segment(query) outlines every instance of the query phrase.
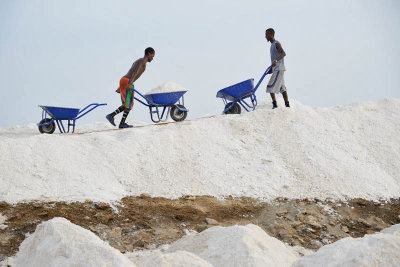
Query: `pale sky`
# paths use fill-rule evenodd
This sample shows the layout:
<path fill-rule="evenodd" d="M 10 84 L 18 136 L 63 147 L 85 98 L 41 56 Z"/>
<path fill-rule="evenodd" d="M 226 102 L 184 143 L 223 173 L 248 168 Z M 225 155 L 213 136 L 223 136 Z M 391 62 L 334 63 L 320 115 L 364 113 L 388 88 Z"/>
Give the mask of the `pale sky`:
<path fill-rule="evenodd" d="M 223 109 L 222 101 L 215 97 L 217 91 L 225 87 L 255 77 L 256 83 L 270 62 L 269 45 L 265 39 L 265 29 L 272 27 L 287 54 L 285 79 L 289 97 L 307 105 L 327 107 L 365 101 L 375 101 L 385 98 L 400 98 L 400 1 L 265 1 L 220 1 L 216 0 L 194 1 L 148 1 L 60 0 L 56 1 L 16 0 L 0 0 L 0 127 L 38 123 L 41 118 L 41 110 L 37 105 L 45 105 L 82 108 L 93 102 L 106 102 L 108 106 L 99 108 L 77 121 L 77 125 L 93 122 L 105 121 L 104 116 L 121 105 L 119 95 L 114 92 L 121 78 L 129 69 L 133 61 L 142 56 L 145 48 L 151 45 L 156 51 L 155 59 L 147 67 L 146 71 L 134 86 L 143 93 L 168 81 L 175 82 L 187 88 L 185 103 L 189 110 L 188 119 L 213 114 L 220 114 Z M 137 120 L 150 122 L 148 108 L 137 102 L 129 116 L 127 121 Z M 269 76 L 257 91 L 258 100 L 271 100 L 265 89 Z"/>

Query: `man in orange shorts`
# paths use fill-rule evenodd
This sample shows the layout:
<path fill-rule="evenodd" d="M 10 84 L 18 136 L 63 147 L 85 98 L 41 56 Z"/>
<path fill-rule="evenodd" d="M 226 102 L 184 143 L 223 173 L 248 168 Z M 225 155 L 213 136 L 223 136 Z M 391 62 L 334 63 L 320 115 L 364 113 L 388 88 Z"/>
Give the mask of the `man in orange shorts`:
<path fill-rule="evenodd" d="M 142 74 L 145 71 L 147 63 L 152 61 L 155 55 L 155 51 L 152 47 L 145 48 L 145 53 L 144 57 L 137 60 L 133 63 L 128 73 L 121 78 L 119 87 L 116 92 L 120 93 L 121 97 L 122 105 L 117 109 L 113 112 L 107 115 L 106 118 L 113 126 L 116 126 L 114 120 L 114 116 L 124 111 L 121 121 L 118 128 L 129 128 L 134 126 L 128 125 L 125 121 L 129 113 L 133 106 L 134 94 L 134 83 Z"/>

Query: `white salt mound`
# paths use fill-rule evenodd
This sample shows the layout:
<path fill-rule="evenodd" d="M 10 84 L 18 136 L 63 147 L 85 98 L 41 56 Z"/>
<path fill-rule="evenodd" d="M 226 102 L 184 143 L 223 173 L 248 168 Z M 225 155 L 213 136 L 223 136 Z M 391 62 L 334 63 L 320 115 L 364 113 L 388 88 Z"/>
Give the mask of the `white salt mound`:
<path fill-rule="evenodd" d="M 129 195 L 135 196 L 145 193 L 154 196 L 177 198 L 185 195 L 242 196 L 272 200 L 278 197 L 293 198 L 343 199 L 356 198 L 375 200 L 400 197 L 400 99 L 387 99 L 377 102 L 369 102 L 340 107 L 318 108 L 307 106 L 292 100 L 290 109 L 280 102 L 280 108 L 272 110 L 270 103 L 259 105 L 255 111 L 238 115 L 220 115 L 209 118 L 202 118 L 175 124 L 142 127 L 120 131 L 109 131 L 80 135 L 40 134 L 35 125 L 0 129 L 0 201 L 15 203 L 32 200 L 47 201 L 84 201 L 88 199 L 101 202 L 111 202 Z M 78 125 L 77 131 L 101 128 L 101 124 Z M 107 122 L 103 122 L 104 130 L 112 126 Z M 124 152 L 124 164 L 121 164 L 121 152 Z"/>
<path fill-rule="evenodd" d="M 186 89 L 180 85 L 173 82 L 167 82 L 147 92 L 145 95 L 155 94 L 160 93 L 167 93 L 174 92 L 187 91 L 187 89 Z"/>
<path fill-rule="evenodd" d="M 16 266 L 35 266 L 39 267 L 48 266 L 52 266 L 56 267 L 63 266 L 91 266 L 95 267 L 100 266 L 135 266 L 128 258 L 102 240 L 93 233 L 81 227 L 74 224 L 63 218 L 54 218 L 54 219 L 44 222 L 37 226 L 36 230 L 33 234 L 23 241 L 16 256 L 15 263 Z"/>
<path fill-rule="evenodd" d="M 156 251 L 151 251 L 147 253 L 128 253 L 128 258 L 138 266 L 143 267 L 188 267 L 186 266 L 195 267 L 212 267 L 212 265 L 206 261 L 197 256 L 192 253 L 185 251 L 178 251 L 170 253 L 163 253 L 159 250 L 154 250 Z"/>
<path fill-rule="evenodd" d="M 399 231 L 400 233 L 400 224 L 395 224 L 397 225 L 392 225 L 392 226 L 385 229 L 381 231 L 381 233 L 394 234 L 394 233 Z"/>
<path fill-rule="evenodd" d="M 366 235 L 361 238 L 344 238 L 332 244 L 322 247 L 315 253 L 295 261 L 292 265 L 292 267 L 318 266 L 323 266 L 327 267 L 332 266 L 383 266 L 399 266 L 400 262 L 400 224 L 395 226 L 376 234 Z"/>
<path fill-rule="evenodd" d="M 166 251 L 171 252 L 182 250 L 188 251 L 195 254 L 215 266 L 253 266 L 288 266 L 298 258 L 297 254 L 292 251 L 280 241 L 268 235 L 259 227 L 255 225 L 250 224 L 245 226 L 219 227 L 221 226 L 212 227 L 200 233 L 188 235 L 173 243 L 170 246 Z"/>

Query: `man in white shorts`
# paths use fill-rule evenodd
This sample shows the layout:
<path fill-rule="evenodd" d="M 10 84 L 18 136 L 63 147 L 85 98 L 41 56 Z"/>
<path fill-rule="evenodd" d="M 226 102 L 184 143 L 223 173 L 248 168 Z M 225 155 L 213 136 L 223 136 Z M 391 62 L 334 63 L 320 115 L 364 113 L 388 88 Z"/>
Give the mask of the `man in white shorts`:
<path fill-rule="evenodd" d="M 267 41 L 271 42 L 270 53 L 271 57 L 272 67 L 269 73 L 273 73 L 267 86 L 266 92 L 270 94 L 272 99 L 273 109 L 278 108 L 275 96 L 276 93 L 282 93 L 285 103 L 285 107 L 290 107 L 287 93 L 286 88 L 284 81 L 284 74 L 285 70 L 284 59 L 283 59 L 286 55 L 286 54 L 281 45 L 279 41 L 275 40 L 274 36 L 275 32 L 272 28 L 266 29 L 265 36 Z"/>

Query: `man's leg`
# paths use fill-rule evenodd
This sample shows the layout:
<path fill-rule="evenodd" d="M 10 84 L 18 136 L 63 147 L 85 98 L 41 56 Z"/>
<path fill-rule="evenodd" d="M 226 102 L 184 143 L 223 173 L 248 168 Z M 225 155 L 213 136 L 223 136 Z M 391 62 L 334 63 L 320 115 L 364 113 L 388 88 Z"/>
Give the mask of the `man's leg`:
<path fill-rule="evenodd" d="M 285 106 L 288 107 L 290 107 L 290 104 L 289 103 L 287 91 L 283 91 L 285 92 L 282 92 L 282 96 L 283 96 L 285 102 Z"/>
<path fill-rule="evenodd" d="M 286 108 L 287 107 L 290 107 L 288 97 L 286 86 L 285 87 L 284 74 L 285 73 L 283 70 L 282 75 L 281 88 L 280 90 L 284 99 L 285 103 Z"/>
<path fill-rule="evenodd" d="M 125 108 L 124 111 L 124 113 L 123 113 L 121 121 L 119 125 L 119 128 L 127 128 L 124 126 L 128 126 L 125 121 L 126 121 L 126 119 L 130 111 L 130 109 L 129 108 Z"/>
<path fill-rule="evenodd" d="M 113 112 L 107 115 L 106 118 L 113 126 L 116 126 L 114 120 L 115 115 L 116 115 L 123 111 L 124 110 L 124 106 L 122 104 L 120 107 Z"/>
<path fill-rule="evenodd" d="M 119 125 L 119 128 L 129 128 L 133 126 L 131 125 L 129 125 L 125 122 L 127 117 L 129 113 L 132 108 L 133 104 L 133 94 L 134 94 L 133 90 L 127 90 L 124 99 L 125 99 L 124 112 L 121 121 Z"/>
<path fill-rule="evenodd" d="M 273 109 L 277 108 L 278 107 L 277 104 L 275 96 L 275 93 L 270 93 L 271 99 L 272 99 Z"/>
<path fill-rule="evenodd" d="M 275 96 L 276 91 L 277 92 L 279 93 L 279 91 L 275 89 L 279 86 L 279 81 L 280 71 L 277 71 L 272 73 L 271 77 L 267 86 L 267 93 L 271 93 L 270 94 L 272 101 L 273 106 L 272 109 L 278 108 Z"/>
<path fill-rule="evenodd" d="M 121 105 L 120 107 L 113 112 L 109 114 L 109 115 L 113 117 L 120 113 L 120 112 L 124 111 L 124 105 Z"/>

